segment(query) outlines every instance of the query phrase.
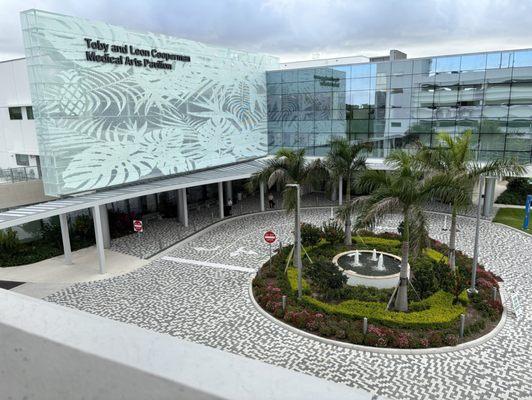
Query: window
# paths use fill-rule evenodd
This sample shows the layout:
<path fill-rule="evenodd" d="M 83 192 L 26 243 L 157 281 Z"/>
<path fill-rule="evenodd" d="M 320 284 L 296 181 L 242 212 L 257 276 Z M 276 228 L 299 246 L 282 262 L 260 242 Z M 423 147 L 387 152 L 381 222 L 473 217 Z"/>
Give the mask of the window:
<path fill-rule="evenodd" d="M 29 155 L 17 154 L 15 156 L 17 165 L 22 166 L 29 166 Z"/>
<path fill-rule="evenodd" d="M 391 127 L 400 127 L 402 126 L 401 122 L 391 122 Z"/>
<path fill-rule="evenodd" d="M 32 106 L 28 106 L 26 107 L 26 111 L 27 119 L 29 120 L 33 120 L 34 118 Z"/>
<path fill-rule="evenodd" d="M 22 108 L 20 107 L 9 107 L 9 112 L 10 120 L 22 120 Z"/>

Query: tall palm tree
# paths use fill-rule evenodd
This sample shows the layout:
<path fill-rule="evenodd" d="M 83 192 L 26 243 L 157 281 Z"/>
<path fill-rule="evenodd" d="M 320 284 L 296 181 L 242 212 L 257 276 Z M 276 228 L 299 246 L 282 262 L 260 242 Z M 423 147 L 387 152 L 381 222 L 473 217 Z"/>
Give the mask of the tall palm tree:
<path fill-rule="evenodd" d="M 366 156 L 364 153 L 371 147 L 365 143 L 354 143 L 345 138 L 335 138 L 330 141 L 330 149 L 324 164 L 327 170 L 332 183 L 335 184 L 341 179 L 345 179 L 346 184 L 345 195 L 345 203 L 339 210 L 338 214 L 344 222 L 345 244 L 352 245 L 351 224 L 351 188 L 356 178 L 360 176 L 361 172 L 366 170 Z"/>
<path fill-rule="evenodd" d="M 416 157 L 403 150 L 398 150 L 391 153 L 385 160 L 386 164 L 393 168 L 389 171 L 377 170 L 368 170 L 361 176 L 359 185 L 364 190 L 370 191 L 372 195 L 359 197 L 352 203 L 354 207 L 360 205 L 361 207 L 357 209 L 357 229 L 372 226 L 387 213 L 401 212 L 403 216 L 402 251 L 400 279 L 390 303 L 394 300 L 394 308 L 399 311 L 408 311 L 408 285 L 409 281 L 408 264 L 410 250 L 417 251 L 426 242 L 427 234 L 427 223 L 422 207 L 435 195 L 445 196 L 451 188 L 453 182 L 443 175 L 427 176 L 423 166 Z M 409 249 L 412 243 L 413 248 Z"/>
<path fill-rule="evenodd" d="M 446 198 L 440 199 L 451 205 L 451 221 L 449 243 L 449 266 L 454 272 L 456 263 L 456 249 L 457 213 L 471 205 L 472 192 L 481 175 L 487 175 L 499 177 L 518 175 L 524 173 L 524 167 L 514 159 L 498 159 L 481 163 L 475 160 L 471 147 L 472 131 L 467 131 L 460 136 L 453 137 L 447 133 L 440 133 L 437 137 L 440 144 L 434 149 L 424 148 L 417 154 L 421 162 L 434 174 L 441 174 L 454 181 L 456 192 L 449 191 Z"/>
<path fill-rule="evenodd" d="M 315 183 L 319 181 L 323 175 L 323 165 L 319 159 L 310 161 L 305 157 L 305 149 L 292 150 L 290 149 L 280 149 L 273 158 L 267 160 L 265 167 L 252 175 L 248 187 L 253 190 L 262 182 L 267 184 L 269 189 L 278 183 L 283 188 L 283 203 L 288 213 L 294 210 L 296 205 L 296 191 L 291 189 L 285 188 L 285 184 L 296 183 L 302 186 Z"/>

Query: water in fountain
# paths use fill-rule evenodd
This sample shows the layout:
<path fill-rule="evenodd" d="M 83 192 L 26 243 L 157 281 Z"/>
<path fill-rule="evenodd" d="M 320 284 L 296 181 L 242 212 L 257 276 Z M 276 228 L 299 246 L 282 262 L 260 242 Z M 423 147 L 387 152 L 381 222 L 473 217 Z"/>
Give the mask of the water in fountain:
<path fill-rule="evenodd" d="M 377 261 L 377 258 L 376 249 L 373 249 L 371 260 L 373 261 Z"/>
<path fill-rule="evenodd" d="M 381 271 L 385 270 L 384 263 L 383 255 L 382 252 L 379 256 L 376 268 L 376 270 Z"/>
<path fill-rule="evenodd" d="M 349 255 L 350 257 L 354 258 L 354 261 L 351 262 L 351 265 L 355 267 L 361 266 L 362 265 L 359 260 L 360 253 L 359 253 L 357 249 L 355 252 Z"/>

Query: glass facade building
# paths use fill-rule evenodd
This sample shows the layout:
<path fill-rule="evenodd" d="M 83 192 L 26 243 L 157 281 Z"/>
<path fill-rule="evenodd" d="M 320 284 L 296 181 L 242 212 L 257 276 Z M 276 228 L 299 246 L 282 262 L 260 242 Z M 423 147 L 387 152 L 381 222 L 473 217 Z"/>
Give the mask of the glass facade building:
<path fill-rule="evenodd" d="M 507 157 L 515 157 L 526 163 L 532 162 L 532 50 L 519 50 L 400 60 L 320 67 L 277 70 L 267 72 L 268 116 L 268 133 L 269 151 L 273 153 L 280 148 L 305 148 L 309 156 L 320 156 L 327 153 L 329 139 L 336 136 L 347 137 L 352 140 L 373 142 L 373 157 L 385 157 L 392 149 L 408 146 L 414 139 L 433 147 L 437 142 L 436 135 L 440 132 L 459 134 L 467 130 L 473 130 L 472 148 L 479 160 Z"/>

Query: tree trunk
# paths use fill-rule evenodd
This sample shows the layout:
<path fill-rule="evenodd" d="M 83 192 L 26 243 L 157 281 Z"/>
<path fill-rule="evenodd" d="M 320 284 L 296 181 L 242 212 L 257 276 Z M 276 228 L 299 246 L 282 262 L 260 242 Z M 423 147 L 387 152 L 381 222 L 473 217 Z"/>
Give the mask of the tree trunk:
<path fill-rule="evenodd" d="M 457 219 L 457 214 L 456 209 L 453 205 L 452 209 L 449 244 L 449 265 L 451 270 L 455 272 L 456 264 L 455 266 L 456 260 L 456 247 L 455 243 L 456 241 Z"/>
<path fill-rule="evenodd" d="M 346 208 L 346 213 L 345 228 L 344 232 L 345 236 L 345 240 L 344 241 L 345 245 L 350 246 L 352 245 L 351 224 L 350 198 L 350 174 L 347 174 L 346 181 L 345 201 L 344 206 L 348 208 Z"/>
<path fill-rule="evenodd" d="M 405 210 L 404 215 L 404 226 L 402 248 L 402 254 L 400 276 L 399 286 L 397 292 L 394 306 L 396 310 L 404 312 L 408 311 L 408 269 L 409 247 L 409 229 L 408 210 Z"/>

